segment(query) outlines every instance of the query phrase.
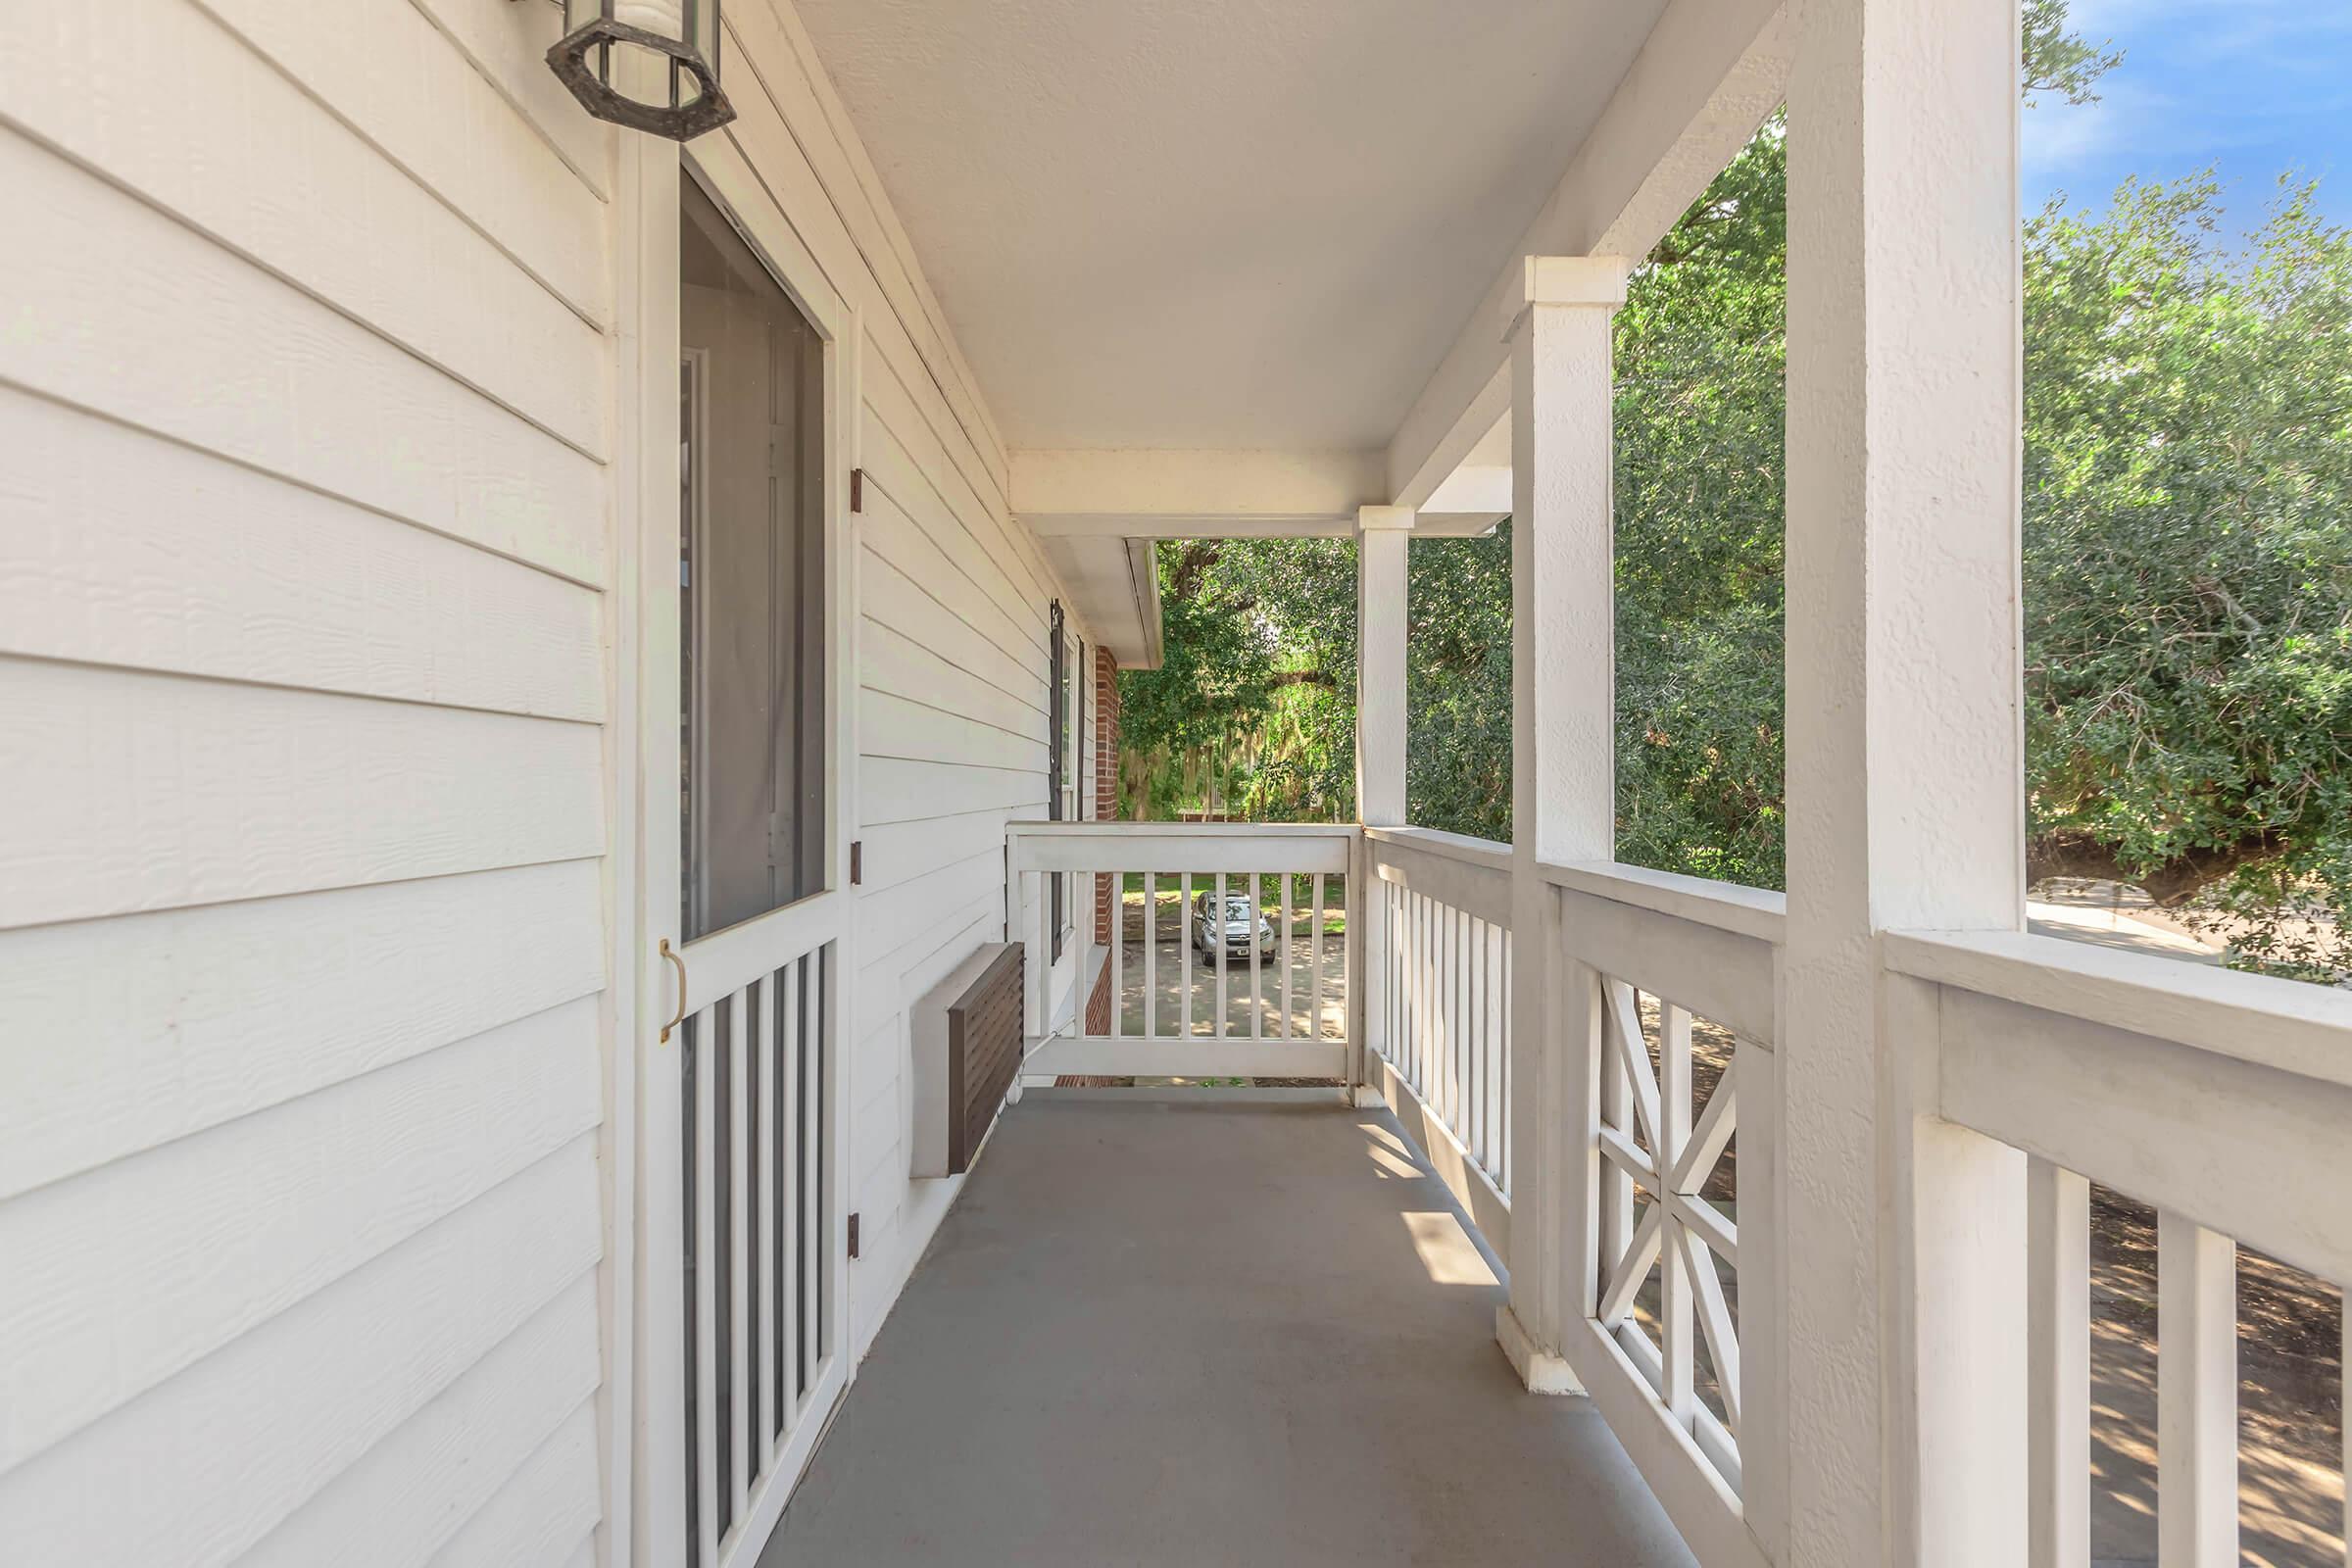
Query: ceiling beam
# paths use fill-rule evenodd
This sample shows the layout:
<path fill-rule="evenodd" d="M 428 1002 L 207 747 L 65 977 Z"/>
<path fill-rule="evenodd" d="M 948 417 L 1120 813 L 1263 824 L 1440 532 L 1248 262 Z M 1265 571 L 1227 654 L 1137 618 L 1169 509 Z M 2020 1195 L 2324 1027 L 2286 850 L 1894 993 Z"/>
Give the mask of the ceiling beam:
<path fill-rule="evenodd" d="M 1116 450 L 1015 450 L 1011 455 L 1011 511 L 1042 537 L 1085 535 L 1131 537 L 1282 537 L 1350 532 L 1359 506 L 1385 502 L 1385 456 L 1381 451 Z"/>
<path fill-rule="evenodd" d="M 1499 328 L 1505 297 L 1523 281 L 1523 257 L 1549 255 L 1645 255 L 1784 99 L 1795 30 L 1776 0 L 1671 0 L 1553 192 L 1527 230 L 1399 426 L 1386 454 L 1386 501 L 1423 508 L 1509 411 L 1509 362 Z"/>

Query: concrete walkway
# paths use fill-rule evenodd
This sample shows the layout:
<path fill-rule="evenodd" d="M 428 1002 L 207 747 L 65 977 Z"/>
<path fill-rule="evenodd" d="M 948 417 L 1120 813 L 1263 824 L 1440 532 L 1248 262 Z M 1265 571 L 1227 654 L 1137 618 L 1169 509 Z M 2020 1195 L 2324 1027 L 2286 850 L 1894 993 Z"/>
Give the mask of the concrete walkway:
<path fill-rule="evenodd" d="M 882 1333 L 765 1553 L 760 1568 L 860 1568 L 864 1565 L 1210 1565 L 1539 1564 L 1690 1568 L 1692 1561 L 1605 1426 L 1584 1401 L 1526 1396 L 1492 1340 L 1496 1276 L 1439 1182 L 1414 1163 L 1388 1114 L 1352 1112 L 1319 1090 L 1271 1103 L 1206 1091 L 1035 1091 L 1007 1115 Z"/>

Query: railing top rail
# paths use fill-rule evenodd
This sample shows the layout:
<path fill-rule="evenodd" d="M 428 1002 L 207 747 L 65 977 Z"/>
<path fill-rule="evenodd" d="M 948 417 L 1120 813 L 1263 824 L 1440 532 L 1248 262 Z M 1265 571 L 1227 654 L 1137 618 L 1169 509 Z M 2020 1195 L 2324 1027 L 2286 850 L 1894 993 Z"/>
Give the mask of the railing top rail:
<path fill-rule="evenodd" d="M 2281 981 L 2148 954 L 2132 953 L 2020 931 L 1886 933 L 1882 940 L 1885 966 L 1891 971 L 2029 1005 L 2040 1010 L 2170 1041 L 2230 1058 L 2326 1082 L 2352 1087 L 2352 992 Z"/>
<path fill-rule="evenodd" d="M 1367 826 L 1362 830 L 1367 841 L 1413 850 L 1507 874 L 1510 869 L 1511 850 L 1508 844 L 1443 830 L 1411 826 Z"/>
<path fill-rule="evenodd" d="M 1100 819 L 1080 820 L 1017 819 L 1006 822 L 1007 831 L 1033 835 L 1115 838 L 1142 835 L 1187 835 L 1207 838 L 1223 837 L 1255 838 L 1279 837 L 1352 838 L 1361 830 L 1353 823 L 1258 823 L 1254 822 Z"/>
<path fill-rule="evenodd" d="M 1787 902 L 1781 893 L 1611 862 L 1593 861 L 1539 865 L 1539 874 L 1555 886 L 1649 910 L 1777 946 L 1784 940 Z"/>
<path fill-rule="evenodd" d="M 1048 822 L 1007 823 L 1006 840 L 1012 868 L 1019 872 L 1308 873 L 1343 874 L 1348 869 L 1358 829 L 1349 824 L 1270 824 L 1099 821 Z"/>

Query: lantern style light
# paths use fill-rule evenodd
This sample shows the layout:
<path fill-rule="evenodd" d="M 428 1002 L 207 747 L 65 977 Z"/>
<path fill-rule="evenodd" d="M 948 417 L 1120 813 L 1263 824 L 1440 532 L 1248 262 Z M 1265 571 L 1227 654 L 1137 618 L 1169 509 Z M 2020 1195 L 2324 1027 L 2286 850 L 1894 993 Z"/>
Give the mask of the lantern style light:
<path fill-rule="evenodd" d="M 683 142 L 729 122 L 736 115 L 718 84 L 719 0 L 564 0 L 566 32 L 547 53 L 552 70 L 592 116 L 625 126 Z M 633 54 L 652 59 L 655 69 L 640 74 L 623 66 Z M 662 96 L 650 100 L 631 95 L 630 88 L 658 83 Z"/>

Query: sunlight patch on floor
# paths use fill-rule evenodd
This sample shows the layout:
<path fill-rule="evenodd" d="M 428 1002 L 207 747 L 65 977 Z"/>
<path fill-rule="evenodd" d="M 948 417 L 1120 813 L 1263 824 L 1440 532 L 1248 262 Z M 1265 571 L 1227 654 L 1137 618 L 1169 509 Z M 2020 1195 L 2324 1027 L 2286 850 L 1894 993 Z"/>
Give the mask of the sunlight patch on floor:
<path fill-rule="evenodd" d="M 1499 1282 L 1475 1244 L 1471 1240 L 1454 1214 L 1443 1211 L 1401 1213 L 1424 1267 L 1434 1284 L 1495 1287 Z"/>

